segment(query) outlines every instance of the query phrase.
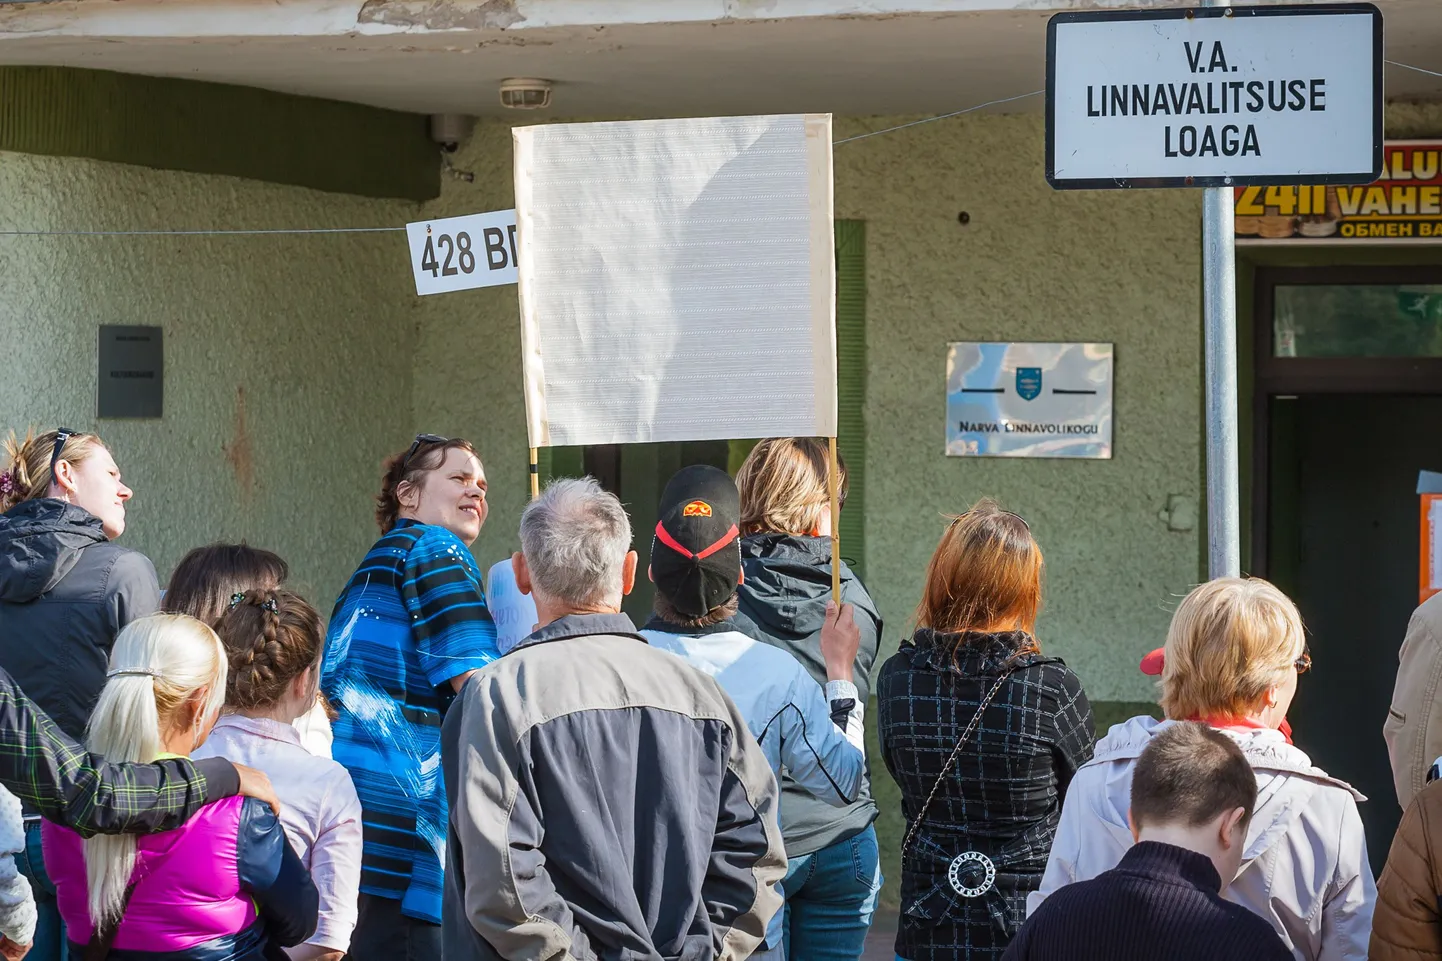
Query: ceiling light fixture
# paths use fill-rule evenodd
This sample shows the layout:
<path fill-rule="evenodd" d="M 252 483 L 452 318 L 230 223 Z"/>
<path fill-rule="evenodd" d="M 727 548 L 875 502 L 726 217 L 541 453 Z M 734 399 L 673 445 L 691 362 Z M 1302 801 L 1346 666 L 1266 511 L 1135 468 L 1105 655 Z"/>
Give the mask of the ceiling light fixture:
<path fill-rule="evenodd" d="M 500 101 L 503 106 L 510 109 L 527 110 L 543 109 L 550 105 L 553 86 L 552 81 L 530 78 L 510 78 L 502 81 L 500 85 Z"/>

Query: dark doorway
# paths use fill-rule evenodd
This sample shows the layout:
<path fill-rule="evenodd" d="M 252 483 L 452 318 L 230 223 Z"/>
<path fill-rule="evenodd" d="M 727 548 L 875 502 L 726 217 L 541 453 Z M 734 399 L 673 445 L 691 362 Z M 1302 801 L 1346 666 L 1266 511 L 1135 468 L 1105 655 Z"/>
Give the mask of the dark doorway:
<path fill-rule="evenodd" d="M 1252 545 L 1252 571 L 1272 579 L 1297 602 L 1307 627 L 1315 668 L 1302 679 L 1290 715 L 1296 743 L 1325 771 L 1350 783 L 1370 799 L 1360 806 L 1373 870 L 1380 874 L 1400 817 L 1382 731 L 1396 677 L 1398 653 L 1410 614 L 1418 604 L 1418 470 L 1442 470 L 1442 391 L 1442 272 L 1436 268 L 1328 269 L 1258 271 Z"/>
<path fill-rule="evenodd" d="M 1442 429 L 1442 396 L 1305 395 L 1271 401 L 1273 496 L 1271 506 L 1272 579 L 1296 601 L 1307 626 L 1315 668 L 1301 679 L 1291 714 L 1295 741 L 1323 770 L 1352 784 L 1370 799 L 1361 806 L 1373 868 L 1380 873 L 1400 816 L 1381 732 L 1395 681 L 1398 652 L 1410 614 L 1417 604 L 1418 510 L 1415 493 L 1418 470 L 1442 468 Z"/>

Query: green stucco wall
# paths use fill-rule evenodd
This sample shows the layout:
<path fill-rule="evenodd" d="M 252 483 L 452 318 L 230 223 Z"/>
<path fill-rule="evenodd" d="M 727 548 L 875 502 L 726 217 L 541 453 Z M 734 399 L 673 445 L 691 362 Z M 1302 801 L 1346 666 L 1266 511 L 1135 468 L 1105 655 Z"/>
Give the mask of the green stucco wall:
<path fill-rule="evenodd" d="M 1134 667 L 1142 654 L 1161 642 L 1172 604 L 1197 578 L 1198 532 L 1172 533 L 1158 517 L 1170 493 L 1199 497 L 1199 199 L 1187 191 L 1057 193 L 1045 183 L 1040 115 L 958 118 L 836 148 L 836 216 L 866 220 L 868 393 L 866 561 L 869 583 L 888 623 L 886 646 L 894 649 L 916 600 L 924 568 L 947 513 L 989 493 L 1030 519 L 1049 560 L 1047 609 L 1040 630 L 1045 646 L 1069 658 L 1097 700 L 1147 700 L 1152 688 Z M 1111 461 L 969 460 L 943 457 L 945 352 L 948 341 L 965 340 L 1095 340 L 1116 342 L 1116 455 Z M 429 298 L 422 304 L 413 385 L 418 426 L 424 429 L 463 431 L 480 443 L 492 481 L 493 517 L 476 551 L 488 563 L 514 548 L 516 515 L 527 494 L 515 290 L 502 288 Z M 477 175 L 471 184 L 447 178 L 427 214 L 442 216 L 511 206 L 510 133 L 506 125 L 486 122 L 454 160 Z M 861 122 L 839 120 L 838 138 L 862 131 Z M 869 119 L 864 130 L 889 125 L 890 119 Z"/>
<path fill-rule="evenodd" d="M 1135 662 L 1163 638 L 1172 606 L 1198 578 L 1202 531 L 1171 532 L 1158 516 L 1171 493 L 1202 499 L 1198 195 L 1185 191 L 1055 193 L 1043 180 L 1039 115 L 963 117 L 844 145 L 835 151 L 836 217 L 866 221 L 868 494 L 865 557 L 869 584 L 886 617 L 888 653 L 902 636 L 943 517 L 989 494 L 1028 518 L 1048 558 L 1047 605 L 1039 635 L 1076 668 L 1108 722 L 1145 708 L 1153 693 Z M 295 582 L 324 611 L 374 536 L 370 507 L 380 460 L 420 430 L 469 436 L 479 445 L 490 478 L 493 513 L 474 551 L 485 566 L 512 552 L 528 485 L 515 288 L 505 287 L 423 298 L 414 296 L 402 234 L 207 238 L 0 238 L 0 426 L 98 426 L 136 490 L 125 542 L 148 553 L 164 577 L 187 548 L 210 540 L 242 538 L 279 551 L 292 562 Z M 0 153 L 0 230 L 387 225 L 511 206 L 510 126 L 487 121 L 452 161 L 475 181 L 442 175 L 440 197 L 423 205 L 87 160 Z M 964 340 L 1107 340 L 1116 344 L 1115 457 L 1101 462 L 959 459 L 942 456 L 946 342 Z M 167 414 L 162 421 L 94 421 L 96 329 L 100 323 L 160 324 L 166 331 Z M 885 865 L 894 873 L 900 814 L 876 759 Z M 1434 133 L 1433 112 L 1396 107 L 1398 133 Z M 874 118 L 837 121 L 838 138 L 899 121 Z"/>
<path fill-rule="evenodd" d="M 1095 700 L 1143 700 L 1151 693 L 1135 662 L 1164 636 L 1170 601 L 1196 581 L 1196 533 L 1171 533 L 1158 516 L 1169 494 L 1198 495 L 1197 478 L 1199 198 L 1191 192 L 1054 192 L 1043 179 L 1043 126 L 1038 115 L 961 118 L 839 146 L 835 153 L 837 215 L 868 221 L 868 451 L 872 481 L 867 528 L 869 581 L 887 616 L 891 644 L 903 632 L 946 512 L 960 512 L 981 495 L 992 495 L 1028 519 L 1047 557 L 1046 608 L 1038 631 L 1045 647 L 1068 658 Z M 943 455 L 945 350 L 948 341 L 1107 341 L 1115 343 L 1114 459 L 1090 461 L 948 458 Z M 854 134 L 858 126 L 842 122 L 838 134 Z"/>
<path fill-rule="evenodd" d="M 97 430 L 109 442 L 134 494 L 124 543 L 150 555 L 163 578 L 188 548 L 214 539 L 244 539 L 279 552 L 291 562 L 296 584 L 325 612 L 375 534 L 370 508 L 381 456 L 410 437 L 411 332 L 419 309 L 408 272 L 404 234 L 263 237 L 0 237 L 0 429 L 64 425 Z M 369 199 L 210 175 L 180 173 L 88 160 L 0 153 L 0 229 L 156 229 L 186 227 L 258 228 L 402 224 L 415 216 L 417 204 Z M 163 420 L 96 422 L 97 329 L 100 324 L 161 325 L 166 335 L 166 408 Z"/>

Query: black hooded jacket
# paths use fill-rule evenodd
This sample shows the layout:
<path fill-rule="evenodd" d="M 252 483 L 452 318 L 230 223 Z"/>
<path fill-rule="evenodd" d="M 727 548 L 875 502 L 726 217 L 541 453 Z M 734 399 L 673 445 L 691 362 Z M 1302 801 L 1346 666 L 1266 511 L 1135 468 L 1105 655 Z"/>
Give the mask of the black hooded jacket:
<path fill-rule="evenodd" d="M 110 543 L 99 519 L 82 509 L 57 499 L 42 498 L 22 502 L 0 517 L 0 666 L 10 673 L 23 690 L 71 736 L 80 739 L 103 686 L 109 657 L 117 632 L 133 619 L 155 612 L 160 604 L 159 586 L 153 565 L 142 553 Z"/>
<path fill-rule="evenodd" d="M 823 688 L 828 678 L 818 642 L 831 589 L 830 538 L 765 533 L 745 536 L 741 543 L 744 579 L 739 591 L 738 628 L 751 636 L 793 654 Z M 867 778 L 856 801 L 842 809 L 814 797 L 787 778 L 783 778 L 781 821 L 788 857 L 801 857 L 850 838 L 866 829 L 878 815 Z M 853 605 L 861 636 L 853 677 L 863 702 L 869 698 L 871 679 L 883 626 L 876 605 L 857 576 L 842 562 L 841 589 L 842 601 Z"/>

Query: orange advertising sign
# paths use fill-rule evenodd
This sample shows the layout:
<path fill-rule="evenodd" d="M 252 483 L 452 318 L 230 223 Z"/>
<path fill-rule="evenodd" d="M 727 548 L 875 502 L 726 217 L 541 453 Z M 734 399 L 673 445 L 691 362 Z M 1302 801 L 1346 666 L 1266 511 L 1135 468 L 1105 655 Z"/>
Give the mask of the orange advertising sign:
<path fill-rule="evenodd" d="M 1359 186 L 1334 186 L 1310 185 L 1235 188 L 1235 234 L 1238 243 L 1402 243 L 1442 241 L 1442 141 L 1390 141 L 1386 144 L 1382 177 L 1372 184 Z"/>

